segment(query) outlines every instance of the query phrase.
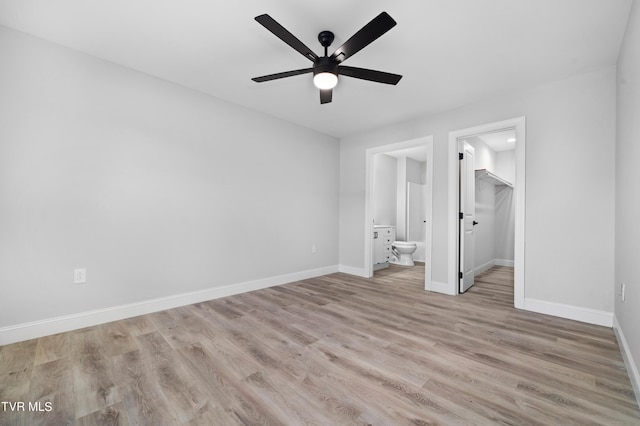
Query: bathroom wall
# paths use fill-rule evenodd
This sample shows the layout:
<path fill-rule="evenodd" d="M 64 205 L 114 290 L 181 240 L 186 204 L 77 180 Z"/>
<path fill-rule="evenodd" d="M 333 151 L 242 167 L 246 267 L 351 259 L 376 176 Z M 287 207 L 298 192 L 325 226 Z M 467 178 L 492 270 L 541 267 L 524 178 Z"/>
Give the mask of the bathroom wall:
<path fill-rule="evenodd" d="M 396 215 L 397 233 L 396 238 L 403 241 L 407 240 L 406 228 L 407 208 L 407 183 L 410 182 L 424 184 L 425 179 L 426 163 L 418 161 L 407 157 L 401 156 L 397 158 L 397 180 L 396 184 L 397 190 L 397 198 Z"/>
<path fill-rule="evenodd" d="M 373 173 L 373 195 L 372 200 L 374 224 L 396 226 L 397 186 L 397 177 L 398 163 L 396 158 L 385 154 L 378 154 L 374 156 Z"/>
<path fill-rule="evenodd" d="M 403 156 L 397 158 L 397 172 L 396 183 L 397 193 L 396 216 L 396 222 L 397 226 L 396 231 L 396 239 L 400 241 L 406 241 L 406 207 L 407 185 L 407 158 Z"/>
<path fill-rule="evenodd" d="M 426 184 L 426 162 L 422 162 L 408 158 L 407 161 L 407 182 L 417 183 L 422 185 Z M 422 226 L 420 234 L 423 236 L 419 239 L 407 238 L 407 240 L 411 240 L 417 242 L 417 247 L 413 255 L 414 260 L 425 262 L 424 230 L 424 226 Z M 421 200 L 424 201 L 423 197 Z"/>
<path fill-rule="evenodd" d="M 412 182 L 420 184 L 424 184 L 425 178 L 425 171 L 426 163 L 415 160 L 411 158 L 407 158 L 407 169 L 406 182 Z"/>

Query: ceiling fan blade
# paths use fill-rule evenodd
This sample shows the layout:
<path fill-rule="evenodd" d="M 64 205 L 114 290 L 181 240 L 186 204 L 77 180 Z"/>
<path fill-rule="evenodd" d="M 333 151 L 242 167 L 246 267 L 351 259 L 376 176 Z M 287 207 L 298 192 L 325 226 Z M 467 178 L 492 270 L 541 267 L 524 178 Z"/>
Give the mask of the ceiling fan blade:
<path fill-rule="evenodd" d="M 320 100 L 321 104 L 330 103 L 332 100 L 332 89 L 321 89 L 320 92 Z"/>
<path fill-rule="evenodd" d="M 307 69 L 302 69 L 272 74 L 258 77 L 252 78 L 252 80 L 259 83 L 274 80 L 293 76 L 308 73 L 313 71 L 313 68 L 305 68 Z"/>
<path fill-rule="evenodd" d="M 276 21 L 267 14 L 265 14 L 255 17 L 255 20 L 291 47 L 313 62 L 317 61 L 318 56 L 309 48 L 297 38 Z"/>
<path fill-rule="evenodd" d="M 395 74 L 379 71 L 361 68 L 345 66 L 338 66 L 338 74 L 350 77 L 388 84 L 395 85 L 399 82 L 402 77 L 402 75 Z"/>
<path fill-rule="evenodd" d="M 345 60 L 359 51 L 371 43 L 396 25 L 396 21 L 392 18 L 386 12 L 382 12 L 357 32 L 331 55 L 331 58 L 335 60 L 339 63 Z"/>

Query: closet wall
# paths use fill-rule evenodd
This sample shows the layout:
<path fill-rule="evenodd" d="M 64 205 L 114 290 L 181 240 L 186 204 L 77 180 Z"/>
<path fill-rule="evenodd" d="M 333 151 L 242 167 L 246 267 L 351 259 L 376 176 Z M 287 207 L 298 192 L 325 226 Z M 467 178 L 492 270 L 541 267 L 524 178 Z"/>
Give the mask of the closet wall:
<path fill-rule="evenodd" d="M 514 190 L 505 186 L 497 186 L 495 192 L 495 257 L 497 265 L 508 266 L 514 266 L 515 234 L 515 205 Z M 513 150 L 498 152 L 496 156 L 496 165 L 495 174 L 510 182 L 515 186 L 515 149 Z"/>

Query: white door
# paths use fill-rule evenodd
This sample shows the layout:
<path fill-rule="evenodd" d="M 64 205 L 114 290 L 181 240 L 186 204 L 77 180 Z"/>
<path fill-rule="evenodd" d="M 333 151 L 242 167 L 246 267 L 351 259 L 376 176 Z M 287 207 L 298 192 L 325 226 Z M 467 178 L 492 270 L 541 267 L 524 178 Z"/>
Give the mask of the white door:
<path fill-rule="evenodd" d="M 460 212 L 462 213 L 460 221 L 460 229 L 459 233 L 460 237 L 459 249 L 460 269 L 461 274 L 459 285 L 459 292 L 462 293 L 469 289 L 474 283 L 474 265 L 475 261 L 474 252 L 475 244 L 474 237 L 475 215 L 475 181 L 474 158 L 474 148 L 465 141 L 462 148 L 462 155 L 460 161 Z"/>

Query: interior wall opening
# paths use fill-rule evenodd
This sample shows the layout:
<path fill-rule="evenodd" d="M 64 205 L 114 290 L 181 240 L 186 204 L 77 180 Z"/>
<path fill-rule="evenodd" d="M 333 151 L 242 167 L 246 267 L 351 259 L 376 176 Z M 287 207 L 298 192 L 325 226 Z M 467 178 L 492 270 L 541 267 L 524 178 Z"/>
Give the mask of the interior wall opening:
<path fill-rule="evenodd" d="M 458 139 L 458 148 L 461 155 L 459 165 L 459 211 L 463 213 L 460 220 L 458 256 L 462 275 L 459 286 L 459 292 L 463 293 L 474 285 L 476 276 L 496 266 L 513 268 L 515 263 L 515 208 L 514 189 L 516 166 L 515 150 L 517 142 L 514 127 L 500 131 L 468 136 Z"/>
<path fill-rule="evenodd" d="M 524 277 L 525 203 L 525 117 L 518 118 L 450 132 L 449 137 L 450 174 L 449 179 L 449 209 L 451 213 L 449 224 L 449 294 L 460 294 L 472 287 L 475 275 L 483 272 L 496 265 L 514 267 L 514 307 L 523 308 L 525 287 Z"/>
<path fill-rule="evenodd" d="M 433 145 L 432 136 L 409 141 L 397 143 L 369 149 L 366 154 L 367 168 L 367 188 L 365 204 L 365 270 L 369 278 L 377 271 L 393 264 L 409 268 L 417 262 L 425 263 L 425 289 L 431 289 L 431 216 L 433 161 Z"/>

